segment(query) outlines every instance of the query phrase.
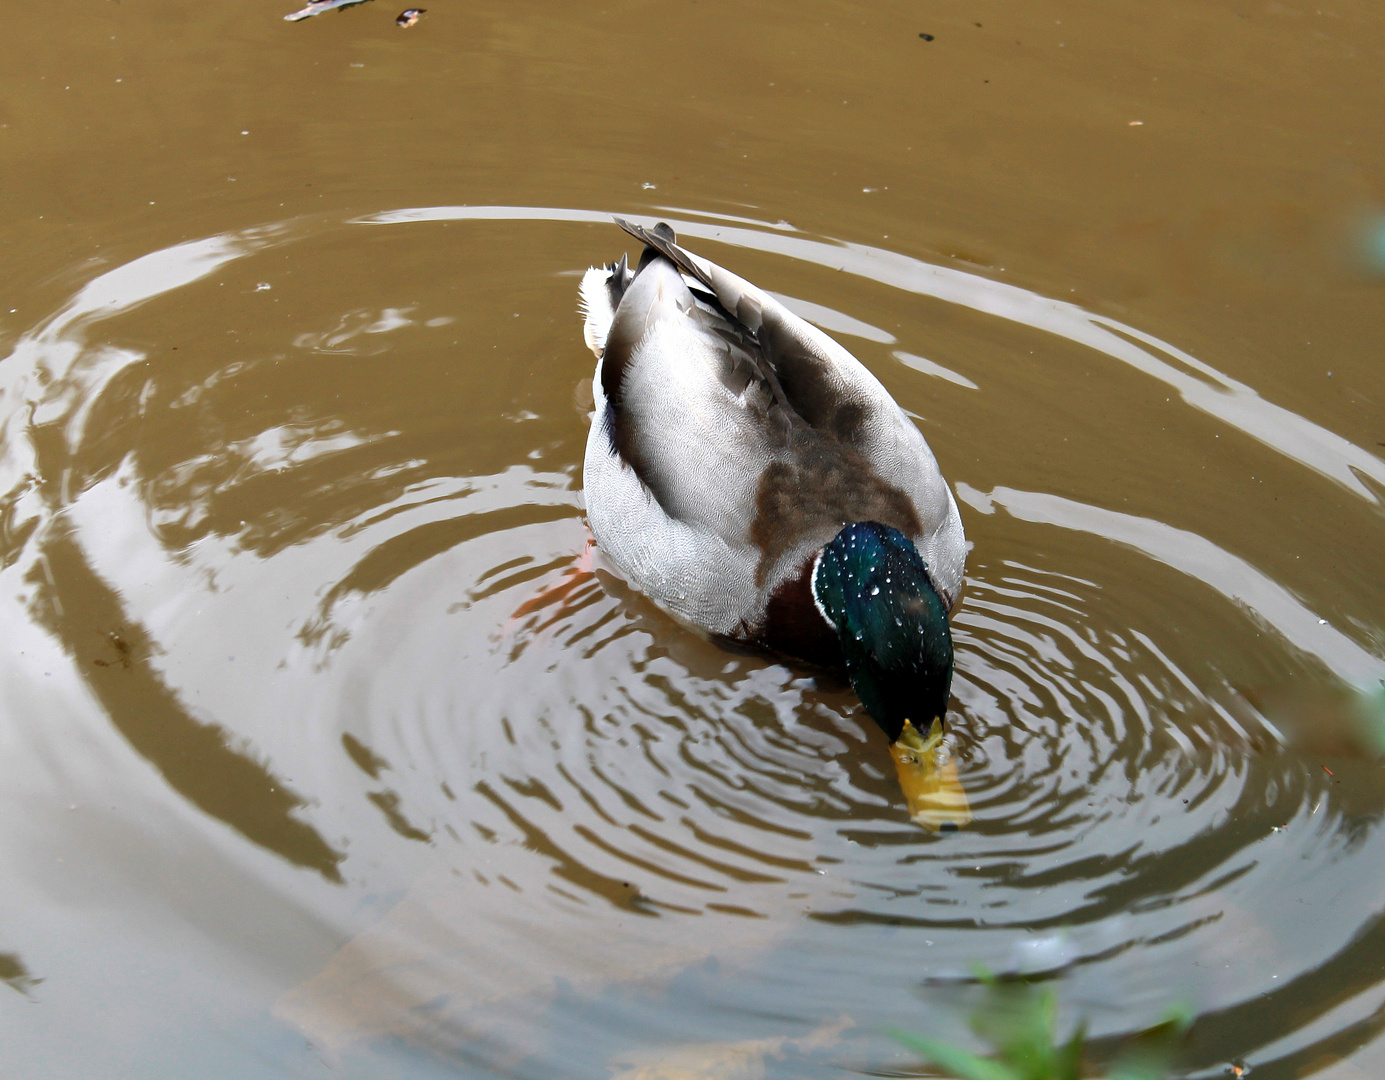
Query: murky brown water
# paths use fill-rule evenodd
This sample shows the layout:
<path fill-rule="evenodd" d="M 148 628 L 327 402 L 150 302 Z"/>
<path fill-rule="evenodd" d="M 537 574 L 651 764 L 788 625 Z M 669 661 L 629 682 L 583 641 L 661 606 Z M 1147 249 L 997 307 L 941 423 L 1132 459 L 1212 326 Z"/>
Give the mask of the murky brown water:
<path fill-rule="evenodd" d="M 908 1071 L 882 1024 L 956 1034 L 970 965 L 1057 974 L 1066 1013 L 1105 1035 L 1145 1026 L 1176 998 L 1197 1007 L 1188 1075 L 1215 1076 L 1235 1057 L 1264 1077 L 1373 1078 L 1385 1068 L 1385 777 L 1343 726 L 1345 688 L 1384 676 L 1385 324 L 1385 15 L 1377 4 L 956 5 L 647 3 L 509 5 L 438 2 L 408 31 L 379 2 L 291 25 L 292 3 L 66 2 L 8 10 L 0 78 L 0 300 L 0 980 L 0 1070 L 8 1077 L 815 1077 Z M 574 305 L 579 271 L 630 247 L 611 214 L 671 221 L 689 246 L 783 296 L 854 349 L 917 419 L 959 494 L 972 551 L 957 633 L 954 717 L 975 824 L 949 837 L 909 826 L 881 736 L 838 686 L 700 642 L 606 572 L 581 576 L 585 352 Z"/>

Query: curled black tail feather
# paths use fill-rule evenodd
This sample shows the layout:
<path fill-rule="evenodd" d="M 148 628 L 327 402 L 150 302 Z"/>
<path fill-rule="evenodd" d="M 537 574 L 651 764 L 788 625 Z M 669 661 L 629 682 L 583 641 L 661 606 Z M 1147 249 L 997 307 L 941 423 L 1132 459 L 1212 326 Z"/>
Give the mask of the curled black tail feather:
<path fill-rule="evenodd" d="M 627 256 L 623 253 L 619 260 L 608 264 L 607 268 L 609 272 L 606 284 L 612 313 L 618 308 L 625 291 L 633 277 L 628 268 Z"/>
<path fill-rule="evenodd" d="M 683 272 L 702 284 L 708 292 L 698 294 L 701 299 L 725 318 L 731 332 L 730 338 L 754 363 L 760 375 L 768 385 L 773 396 L 786 415 L 794 412 L 776 371 L 775 358 L 762 331 L 764 320 L 759 304 L 745 298 L 733 312 L 724 306 L 709 275 L 694 262 L 676 243 L 676 233 L 667 223 L 659 222 L 651 230 L 613 215 L 614 222 L 630 235 L 647 245 L 638 267 L 643 268 L 650 258 L 662 256 Z"/>
<path fill-rule="evenodd" d="M 681 271 L 690 275 L 709 289 L 712 289 L 711 281 L 704 272 L 699 269 L 682 249 L 677 246 L 675 231 L 662 221 L 650 229 L 618 217 L 613 217 L 614 222 L 630 235 L 645 244 L 647 248 L 668 259 Z M 644 264 L 646 258 L 642 258 L 640 265 Z"/>

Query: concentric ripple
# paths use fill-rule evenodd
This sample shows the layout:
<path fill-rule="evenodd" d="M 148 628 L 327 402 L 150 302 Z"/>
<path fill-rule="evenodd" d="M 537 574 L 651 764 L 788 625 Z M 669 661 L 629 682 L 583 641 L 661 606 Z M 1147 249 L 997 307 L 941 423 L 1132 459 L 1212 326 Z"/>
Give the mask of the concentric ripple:
<path fill-rule="evenodd" d="M 842 335 L 916 416 L 958 489 L 973 550 L 959 612 L 951 738 L 976 820 L 959 835 L 928 835 L 908 823 L 882 737 L 841 684 L 705 643 L 625 587 L 589 543 L 580 489 L 585 357 L 571 310 L 577 271 L 612 254 L 619 237 L 595 211 L 453 207 L 391 212 L 353 223 L 301 222 L 185 244 L 103 273 L 17 342 L 0 369 L 0 584 L 16 649 L 5 725 L 36 789 L 77 793 L 98 773 L 143 799 L 133 831 L 191 838 L 267 915 L 291 909 L 334 941 L 265 997 L 275 1021 L 342 1055 L 388 1053 L 400 1040 L 505 1075 L 603 1076 L 634 1050 L 793 1033 L 800 1066 L 855 1026 L 920 1022 L 916 988 L 966 977 L 972 966 L 1062 974 L 1100 1032 L 1147 1024 L 1177 994 L 1204 1009 L 1201 1066 L 1252 1052 L 1236 1010 L 1265 999 L 1284 1011 L 1279 1067 L 1371 1036 L 1360 1016 L 1288 993 L 1326 978 L 1368 998 L 1376 977 L 1346 958 L 1352 942 L 1380 940 L 1375 766 L 1358 758 L 1323 760 L 1289 745 L 1256 696 L 1287 681 L 1362 685 L 1385 675 L 1369 626 L 1303 577 L 1261 567 L 1254 543 L 1201 508 L 1238 497 L 1216 473 L 1190 478 L 1187 498 L 1161 495 L 1163 464 L 1183 448 L 1140 427 L 1152 386 L 1177 390 L 1190 431 L 1214 424 L 1286 492 L 1329 493 L 1356 528 L 1377 530 L 1385 463 L 1150 335 L 1004 283 L 762 223 L 669 217 L 676 229 Z M 386 231 L 451 224 L 448 258 L 389 294 L 369 281 L 328 301 L 301 286 Z M 276 970 L 274 930 L 266 945 L 219 937 L 219 964 Z M 1085 404 L 1046 399 L 1068 369 L 1106 363 Z M 823 306 L 841 269 L 864 291 L 850 314 Z M 986 421 L 1029 401 L 1048 419 L 1020 433 Z M 1329 894 L 1337 917 L 1300 920 L 1301 900 Z M 863 1061 L 882 1051 L 867 1038 L 849 1051 Z"/>

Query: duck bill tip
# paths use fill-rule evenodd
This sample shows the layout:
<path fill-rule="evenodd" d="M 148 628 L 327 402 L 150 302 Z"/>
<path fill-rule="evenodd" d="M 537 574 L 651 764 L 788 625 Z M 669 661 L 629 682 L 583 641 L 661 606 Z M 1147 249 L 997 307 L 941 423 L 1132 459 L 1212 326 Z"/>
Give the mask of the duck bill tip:
<path fill-rule="evenodd" d="M 955 762 L 942 741 L 942 727 L 940 721 L 934 720 L 927 738 L 921 737 L 912 724 L 907 721 L 899 739 L 891 747 L 891 753 L 911 819 L 916 825 L 933 832 L 955 832 L 973 820 L 970 806 L 959 778 Z"/>

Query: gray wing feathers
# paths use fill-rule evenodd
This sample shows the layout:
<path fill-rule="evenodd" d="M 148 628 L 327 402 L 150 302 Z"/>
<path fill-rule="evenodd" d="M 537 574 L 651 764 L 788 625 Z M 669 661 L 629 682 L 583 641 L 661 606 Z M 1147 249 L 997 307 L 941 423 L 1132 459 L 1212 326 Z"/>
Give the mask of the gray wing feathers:
<path fill-rule="evenodd" d="M 691 624 L 730 636 L 753 616 L 757 602 L 754 575 L 756 551 L 742 539 L 745 527 L 737 523 L 745 512 L 734 504 L 745 492 L 716 482 L 740 474 L 744 469 L 729 470 L 724 454 L 720 459 L 702 433 L 689 431 L 686 442 L 645 447 L 658 461 L 668 457 L 678 461 L 689 486 L 684 492 L 685 501 L 702 500 L 703 515 L 686 517 L 671 513 L 638 474 L 610 448 L 609 440 L 595 421 L 587 443 L 584 474 L 590 528 L 602 547 L 633 585 Z M 603 415 L 607 404 L 599 372 L 593 384 L 597 418 Z M 705 449 L 699 464 L 686 453 L 697 445 Z M 662 412 L 656 406 L 643 415 L 655 421 Z M 683 424 L 686 413 L 675 422 Z M 688 431 L 683 425 L 672 430 Z"/>
<path fill-rule="evenodd" d="M 875 376 L 843 346 L 749 282 L 715 264 L 677 248 L 685 261 L 714 294 L 720 304 L 759 334 L 792 407 L 815 427 L 833 427 L 835 421 L 860 424 L 855 432 L 843 431 L 886 481 L 906 492 L 914 503 L 925 531 L 913 538 L 948 604 L 956 601 L 961 589 L 965 557 L 965 540 L 955 500 L 924 437 Z M 860 408 L 856 416 L 838 416 L 845 405 Z"/>

